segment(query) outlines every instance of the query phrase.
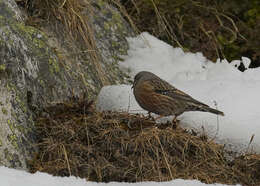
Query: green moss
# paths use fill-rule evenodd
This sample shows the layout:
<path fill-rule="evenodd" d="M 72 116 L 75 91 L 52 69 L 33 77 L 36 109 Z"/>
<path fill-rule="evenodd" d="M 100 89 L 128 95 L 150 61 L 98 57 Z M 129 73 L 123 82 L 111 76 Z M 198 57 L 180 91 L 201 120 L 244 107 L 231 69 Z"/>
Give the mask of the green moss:
<path fill-rule="evenodd" d="M 41 85 L 43 88 L 45 84 L 43 80 L 41 80 L 43 79 L 39 80 L 40 85 Z"/>
<path fill-rule="evenodd" d="M 3 41 L 5 44 L 6 46 L 6 43 L 10 45 L 13 45 L 14 42 L 13 39 L 10 39 L 12 34 L 9 27 L 5 26 L 6 22 L 4 21 L 2 22 L 0 22 L 0 26 L 2 30 L 2 31 L 5 35 L 5 39 Z"/>
<path fill-rule="evenodd" d="M 113 48 L 117 47 L 118 45 L 119 44 L 115 41 L 111 41 L 111 44 Z"/>
<path fill-rule="evenodd" d="M 13 124 L 9 118 L 7 121 L 7 125 L 8 124 L 10 130 L 11 130 L 12 133 L 7 135 L 7 138 L 14 148 L 18 149 L 18 142 L 17 144 L 18 139 L 15 133 L 15 131 L 16 127 L 14 123 Z"/>
<path fill-rule="evenodd" d="M 15 90 L 15 85 L 10 82 L 9 81 L 6 85 L 7 90 L 10 92 Z"/>
<path fill-rule="evenodd" d="M 21 161 L 19 160 L 19 156 L 16 154 L 15 153 L 13 154 L 10 152 L 9 151 L 6 147 L 3 151 L 3 159 L 9 161 L 10 165 L 8 165 L 14 168 L 17 167 L 21 167 L 22 165 Z"/>
<path fill-rule="evenodd" d="M 109 30 L 110 29 L 110 25 L 106 22 L 104 24 L 104 28 L 105 30 Z"/>
<path fill-rule="evenodd" d="M 0 72 L 4 72 L 6 69 L 6 65 L 5 64 L 1 64 L 0 67 Z"/>
<path fill-rule="evenodd" d="M 13 134 L 14 132 L 14 128 L 15 128 L 13 124 L 9 118 L 7 121 L 7 125 L 8 124 L 10 130 L 11 130 Z"/>
<path fill-rule="evenodd" d="M 35 27 L 28 26 L 23 23 L 13 22 L 15 23 L 10 24 L 10 28 L 8 27 L 4 30 L 5 34 L 10 35 L 8 32 L 14 32 L 18 37 L 23 39 L 26 42 L 30 52 L 31 52 L 33 56 L 37 56 L 37 58 L 42 58 L 47 59 L 50 57 L 50 53 L 48 49 L 49 49 L 47 43 L 47 38 L 44 33 L 34 28 Z M 8 37 L 6 38 L 11 38 L 13 39 L 9 39 L 8 42 L 11 45 L 15 45 L 15 39 L 12 38 L 14 37 Z"/>
<path fill-rule="evenodd" d="M 117 26 L 117 30 L 119 31 L 123 31 L 123 27 L 124 28 L 122 24 L 122 19 L 119 13 L 118 13 L 114 11 L 113 10 L 112 18 L 112 22 Z"/>
<path fill-rule="evenodd" d="M 94 1 L 99 5 L 100 8 L 105 6 L 105 2 L 102 0 L 98 0 Z"/>
<path fill-rule="evenodd" d="M 7 137 L 7 139 L 11 142 L 12 146 L 16 149 L 18 149 L 17 138 L 15 134 L 9 134 Z"/>
<path fill-rule="evenodd" d="M 117 65 L 117 62 L 120 61 L 124 61 L 124 59 L 116 55 L 112 55 L 114 56 L 110 56 L 114 59 L 114 63 L 113 61 L 114 65 Z"/>
<path fill-rule="evenodd" d="M 0 148 L 3 144 L 3 143 L 1 139 L 0 140 Z"/>
<path fill-rule="evenodd" d="M 11 155 L 8 150 L 7 148 L 4 149 L 4 153 L 5 159 L 7 159 L 9 161 L 13 160 L 12 159 Z"/>
<path fill-rule="evenodd" d="M 26 130 L 25 127 L 24 127 L 21 125 L 20 125 L 16 127 L 18 131 L 22 133 L 23 134 L 24 134 Z"/>
<path fill-rule="evenodd" d="M 49 68 L 51 73 L 56 73 L 60 72 L 60 70 L 58 62 L 57 63 L 56 59 L 52 58 L 49 58 L 48 64 L 49 62 Z"/>
<path fill-rule="evenodd" d="M 26 100 L 22 97 L 24 96 L 21 92 L 17 90 L 17 87 L 13 84 L 9 82 L 9 83 L 6 84 L 6 87 L 9 92 L 14 92 L 16 96 L 15 95 L 15 100 L 19 105 L 21 109 L 23 112 L 27 112 L 27 106 L 24 100 Z M 6 100 L 6 102 L 7 104 L 9 100 Z"/>
<path fill-rule="evenodd" d="M 80 73 L 78 74 L 80 74 L 80 78 L 83 83 L 85 87 L 89 87 L 89 86 L 84 76 L 84 74 Z"/>
<path fill-rule="evenodd" d="M 12 90 L 8 82 L 6 85 L 7 90 L 10 92 Z"/>
<path fill-rule="evenodd" d="M 8 112 L 3 106 L 2 108 L 2 113 L 6 115 L 8 114 Z"/>
<path fill-rule="evenodd" d="M 119 49 L 120 55 L 127 55 L 127 48 L 120 47 Z M 124 60 L 120 57 L 119 56 L 121 62 L 122 61 Z"/>
<path fill-rule="evenodd" d="M 27 107 L 24 101 L 22 101 L 20 97 L 22 97 L 17 94 L 20 92 L 16 91 L 16 93 L 17 93 L 15 98 L 16 102 L 20 105 L 20 109 L 21 108 L 23 112 L 27 112 Z"/>
<path fill-rule="evenodd" d="M 121 18 L 119 14 L 115 12 L 112 12 L 112 17 L 108 22 L 104 22 L 104 28 L 106 31 L 110 31 L 111 29 L 112 28 L 117 30 L 117 34 L 119 31 L 119 33 L 123 31 L 122 19 Z M 105 9 L 104 11 L 106 11 Z"/>
<path fill-rule="evenodd" d="M 31 40 L 36 48 L 32 48 L 34 49 L 41 48 L 46 48 L 46 42 L 45 42 L 46 40 L 43 33 L 42 33 L 38 30 L 37 30 L 33 27 L 24 25 L 23 23 L 18 23 L 14 25 L 20 32 L 21 33 L 28 39 Z"/>

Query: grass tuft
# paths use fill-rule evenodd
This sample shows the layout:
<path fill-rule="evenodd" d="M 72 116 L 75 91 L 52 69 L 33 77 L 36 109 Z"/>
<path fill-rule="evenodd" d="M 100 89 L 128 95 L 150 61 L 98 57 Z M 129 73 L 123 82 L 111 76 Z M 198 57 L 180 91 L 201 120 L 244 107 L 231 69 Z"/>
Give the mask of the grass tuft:
<path fill-rule="evenodd" d="M 260 183 L 260 156 L 254 154 L 241 156 L 232 161 L 226 160 L 224 147 L 194 133 L 190 133 L 179 126 L 172 127 L 170 123 L 163 125 L 157 125 L 153 119 L 136 114 L 137 115 L 130 114 L 123 112 L 97 112 L 91 102 L 85 101 L 74 102 L 72 103 L 65 103 L 54 105 L 46 109 L 44 116 L 38 118 L 36 128 L 39 140 L 37 145 L 40 150 L 30 162 L 30 168 L 31 172 L 41 171 L 49 173 L 53 175 L 66 176 L 74 175 L 92 181 L 104 182 L 117 181 L 122 182 L 157 181 L 166 181 L 178 178 L 189 179 L 197 179 L 206 183 L 218 183 L 233 184 L 240 183 L 244 185 L 256 185 Z"/>

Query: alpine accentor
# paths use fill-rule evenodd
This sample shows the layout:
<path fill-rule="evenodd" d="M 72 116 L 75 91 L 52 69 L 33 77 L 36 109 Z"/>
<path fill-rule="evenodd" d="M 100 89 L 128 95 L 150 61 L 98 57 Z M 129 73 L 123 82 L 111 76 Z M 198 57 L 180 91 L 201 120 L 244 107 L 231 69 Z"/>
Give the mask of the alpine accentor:
<path fill-rule="evenodd" d="M 218 110 L 211 108 L 207 105 L 196 100 L 190 96 L 183 92 L 177 89 L 164 80 L 163 80 L 154 74 L 146 71 L 142 71 L 135 75 L 133 86 L 133 92 L 136 99 L 139 105 L 150 113 L 151 112 L 157 114 L 161 116 L 165 116 L 174 115 L 175 117 L 173 121 L 176 121 L 176 117 L 184 112 L 189 111 L 197 111 L 208 112 L 224 116 L 224 113 Z"/>

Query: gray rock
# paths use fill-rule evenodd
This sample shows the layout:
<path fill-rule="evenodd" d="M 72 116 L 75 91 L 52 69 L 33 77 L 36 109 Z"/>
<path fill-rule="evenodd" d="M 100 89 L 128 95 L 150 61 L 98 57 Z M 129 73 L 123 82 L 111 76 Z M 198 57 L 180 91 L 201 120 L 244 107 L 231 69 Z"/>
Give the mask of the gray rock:
<path fill-rule="evenodd" d="M 42 24 L 40 30 L 30 26 L 26 26 L 23 12 L 18 8 L 13 0 L 0 0 L 0 165 L 16 168 L 27 169 L 27 163 L 37 151 L 37 147 L 34 145 L 37 140 L 35 135 L 34 126 L 34 120 L 37 114 L 41 112 L 43 108 L 52 104 L 65 101 L 74 96 L 79 97 L 85 94 L 90 99 L 94 99 L 102 86 L 110 84 L 126 83 L 130 80 L 127 74 L 120 70 L 118 64 L 121 55 L 126 54 L 128 47 L 125 37 L 134 36 L 133 32 L 117 10 L 101 0 L 97 0 L 93 7 L 94 14 L 88 14 L 86 9 L 85 11 L 88 18 L 88 22 L 91 26 L 94 40 L 94 44 L 91 45 L 95 47 L 97 61 L 93 63 L 93 57 L 85 43 L 78 37 L 73 38 L 62 24 L 58 21 L 51 23 Z"/>

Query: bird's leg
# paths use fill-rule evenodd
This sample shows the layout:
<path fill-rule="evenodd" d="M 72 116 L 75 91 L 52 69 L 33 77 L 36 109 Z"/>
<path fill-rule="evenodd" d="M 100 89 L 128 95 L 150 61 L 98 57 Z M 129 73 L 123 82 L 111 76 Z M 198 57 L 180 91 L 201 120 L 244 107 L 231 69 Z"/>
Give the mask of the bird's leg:
<path fill-rule="evenodd" d="M 171 126 L 174 130 L 177 126 L 178 122 L 177 117 L 179 115 L 175 115 L 172 121 L 172 126 Z"/>
<path fill-rule="evenodd" d="M 149 119 L 153 116 L 151 116 L 151 113 L 152 112 L 148 111 L 148 117 Z"/>
<path fill-rule="evenodd" d="M 177 125 L 177 115 L 175 115 L 172 121 L 172 123 L 176 123 Z"/>

